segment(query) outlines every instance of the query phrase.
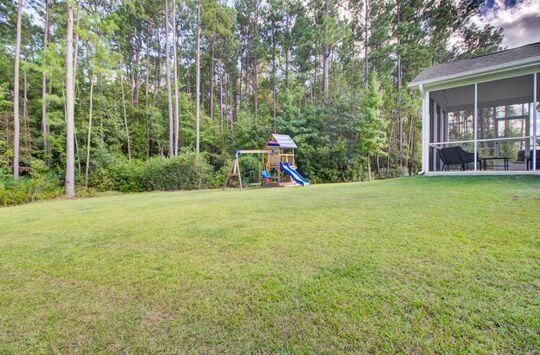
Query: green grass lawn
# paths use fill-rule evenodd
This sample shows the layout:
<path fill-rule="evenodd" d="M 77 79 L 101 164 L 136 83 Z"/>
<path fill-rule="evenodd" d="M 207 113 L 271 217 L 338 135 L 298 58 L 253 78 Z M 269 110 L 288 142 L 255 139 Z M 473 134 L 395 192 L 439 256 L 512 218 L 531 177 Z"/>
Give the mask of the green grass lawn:
<path fill-rule="evenodd" d="M 139 352 L 183 351 L 212 352 L 332 352 L 339 351 L 426 352 L 453 351 L 494 352 L 540 352 L 540 179 L 535 177 L 433 178 L 417 177 L 375 182 L 311 186 L 306 188 L 150 193 L 47 202 L 0 209 L 0 353 L 22 352 L 113 351 Z"/>

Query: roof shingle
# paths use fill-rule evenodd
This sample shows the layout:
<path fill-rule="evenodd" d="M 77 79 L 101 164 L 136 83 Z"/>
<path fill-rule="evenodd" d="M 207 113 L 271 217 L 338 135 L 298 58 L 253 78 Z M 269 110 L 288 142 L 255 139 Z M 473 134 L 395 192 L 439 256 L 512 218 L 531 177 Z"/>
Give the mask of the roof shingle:
<path fill-rule="evenodd" d="M 540 42 L 530 44 L 511 49 L 501 51 L 486 55 L 479 56 L 471 58 L 454 61 L 449 63 L 441 64 L 426 68 L 415 78 L 412 81 L 409 85 L 414 86 L 421 82 L 428 80 L 432 81 L 441 78 L 460 74 L 479 69 L 487 69 L 491 67 L 529 58 L 540 56 Z"/>

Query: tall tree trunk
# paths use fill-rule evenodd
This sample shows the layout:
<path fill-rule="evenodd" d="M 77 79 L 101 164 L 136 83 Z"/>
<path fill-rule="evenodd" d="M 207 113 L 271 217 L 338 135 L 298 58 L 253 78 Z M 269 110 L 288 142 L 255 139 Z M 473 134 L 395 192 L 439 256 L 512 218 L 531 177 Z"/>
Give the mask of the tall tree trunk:
<path fill-rule="evenodd" d="M 258 22 L 259 2 L 258 0 L 254 0 L 254 11 L 255 13 L 253 23 L 253 35 L 251 47 L 252 47 L 253 71 L 253 87 L 254 111 L 255 123 L 258 124 L 258 55 L 257 51 L 258 41 Z"/>
<path fill-rule="evenodd" d="M 176 4 L 177 0 L 173 0 L 173 51 L 174 73 L 174 99 L 175 103 L 174 112 L 174 155 L 177 156 L 179 151 L 179 97 L 178 74 L 178 66 L 177 49 L 176 18 Z"/>
<path fill-rule="evenodd" d="M 381 177 L 380 168 L 380 156 L 377 152 L 376 160 L 376 164 L 377 170 L 376 176 L 379 178 Z"/>
<path fill-rule="evenodd" d="M 150 74 L 150 51 L 151 35 L 150 22 L 147 23 L 148 28 L 146 34 L 146 62 L 145 85 L 145 124 L 147 151 L 148 157 L 152 156 L 151 155 L 151 150 L 150 121 L 151 118 L 149 90 Z"/>
<path fill-rule="evenodd" d="M 370 0 L 365 0 L 364 3 L 365 10 L 364 25 L 364 77 L 363 81 L 365 89 L 368 85 L 369 67 L 369 25 L 370 21 L 369 18 L 369 14 Z"/>
<path fill-rule="evenodd" d="M 408 161 L 409 171 L 409 175 L 412 175 L 414 172 L 414 151 L 415 147 L 414 143 L 415 131 L 415 117 L 411 117 L 410 119 L 409 132 L 409 140 L 408 146 L 409 150 Z"/>
<path fill-rule="evenodd" d="M 151 35 L 151 31 L 149 27 L 146 33 L 146 55 L 145 86 L 145 100 L 149 99 L 148 98 L 149 92 L 150 70 L 150 51 Z M 150 25 L 150 23 L 147 23 L 148 28 Z"/>
<path fill-rule="evenodd" d="M 45 68 L 46 70 L 46 60 L 45 60 L 48 43 L 49 27 L 49 0 L 45 0 L 44 7 L 45 7 L 44 28 L 43 47 L 42 70 L 42 96 L 41 107 L 42 111 L 41 130 L 42 137 L 43 143 L 43 150 L 45 159 L 50 166 L 49 154 L 48 141 L 48 126 L 46 117 L 47 111 L 47 78 Z"/>
<path fill-rule="evenodd" d="M 314 101 L 314 95 L 315 85 L 312 84 L 310 87 L 310 91 L 309 95 L 310 99 L 310 103 L 313 107 Z M 312 83 L 316 83 L 318 74 L 317 73 L 317 66 L 314 66 L 313 74 Z"/>
<path fill-rule="evenodd" d="M 132 101 L 132 106 L 136 108 L 139 104 L 140 96 L 140 81 L 139 72 L 141 55 L 142 43 L 142 37 L 140 34 L 138 37 L 137 45 L 135 49 L 135 69 L 133 73 L 133 80 Z"/>
<path fill-rule="evenodd" d="M 210 47 L 211 45 L 210 52 L 210 84 L 209 97 L 210 101 L 209 106 L 210 118 L 213 122 L 214 116 L 214 70 L 215 72 L 214 63 L 215 60 L 214 55 L 214 49 L 215 51 L 214 44 L 214 39 L 212 39 L 211 42 Z"/>
<path fill-rule="evenodd" d="M 232 83 L 232 115 L 231 120 L 236 122 L 237 118 L 238 106 L 242 96 L 241 85 L 241 76 L 242 64 L 240 59 L 239 69 L 235 72 L 234 73 L 234 77 L 231 79 Z"/>
<path fill-rule="evenodd" d="M 367 158 L 368 172 L 368 177 L 369 181 L 372 181 L 371 166 L 371 158 L 369 154 L 368 154 Z"/>
<path fill-rule="evenodd" d="M 74 14 L 74 34 L 73 38 L 74 43 L 73 58 L 73 73 L 74 97 L 73 104 L 75 108 L 75 99 L 79 86 L 75 84 L 77 84 L 78 55 L 79 43 L 79 38 L 78 31 L 80 20 L 80 15 L 79 0 L 69 0 L 74 1 L 76 6 Z M 78 171 L 80 174 L 81 170 L 81 163 L 79 147 L 76 128 L 75 121 L 73 126 L 74 133 L 74 137 L 75 153 Z"/>
<path fill-rule="evenodd" d="M 274 133 L 276 133 L 277 127 L 276 103 L 276 46 L 275 21 L 272 21 L 272 103 L 273 123 Z"/>
<path fill-rule="evenodd" d="M 165 0 L 164 12 L 165 20 L 165 46 L 166 74 L 167 96 L 168 107 L 169 129 L 169 149 L 168 156 L 171 157 L 174 155 L 174 124 L 173 113 L 172 100 L 170 71 L 170 54 L 169 31 L 169 20 L 168 1 L 170 0 Z"/>
<path fill-rule="evenodd" d="M 21 36 L 22 9 L 23 5 L 23 0 L 19 0 L 18 7 L 17 23 L 16 42 L 15 48 L 14 69 L 13 98 L 13 118 L 14 124 L 13 147 L 13 179 L 19 179 L 19 156 L 20 134 L 19 105 L 19 74 L 20 58 Z"/>
<path fill-rule="evenodd" d="M 396 98 L 396 110 L 395 110 L 398 133 L 397 141 L 398 145 L 398 163 L 400 172 L 400 175 L 403 168 L 403 121 L 401 115 L 401 96 L 402 76 L 402 72 L 400 46 L 400 34 L 399 30 L 400 24 L 401 7 L 400 0 L 396 0 L 396 34 L 397 40 L 396 63 L 396 89 L 397 93 Z"/>
<path fill-rule="evenodd" d="M 236 78 L 238 82 L 238 98 L 236 102 L 237 104 L 235 110 L 235 112 L 238 106 L 238 103 L 242 103 L 244 93 L 243 88 L 243 76 L 244 66 L 241 58 L 240 57 L 239 66 L 239 70 L 238 77 Z M 235 115 L 235 120 L 236 118 L 236 113 Z"/>
<path fill-rule="evenodd" d="M 155 64 L 155 69 L 154 86 L 152 96 L 152 107 L 155 108 L 156 106 L 157 95 L 160 89 L 161 85 L 161 72 L 162 68 L 161 55 L 161 40 L 159 26 L 156 30 L 157 54 Z M 158 132 L 156 130 L 155 142 L 157 145 L 158 151 L 158 155 L 162 156 L 162 150 Z M 149 150 L 149 155 L 151 155 L 154 150 L 154 141 L 151 139 L 148 140 L 150 145 Z M 152 137 L 153 129 L 153 124 L 151 120 L 149 123 L 149 136 Z"/>
<path fill-rule="evenodd" d="M 290 21 L 289 14 L 286 14 L 286 22 L 287 40 L 285 52 L 285 86 L 287 90 L 289 87 L 289 65 L 290 61 L 289 58 L 290 54 L 289 39 L 289 35 L 290 37 L 289 31 Z"/>
<path fill-rule="evenodd" d="M 386 178 L 389 178 L 390 176 L 390 169 L 391 155 L 392 143 L 394 132 L 394 124 L 391 123 L 390 132 L 388 139 L 387 159 L 386 166 Z"/>
<path fill-rule="evenodd" d="M 223 90 L 224 70 L 222 60 L 220 55 L 218 64 L 219 68 L 219 78 L 218 76 L 219 84 L 218 90 L 219 100 L 219 105 L 220 125 L 221 130 L 222 132 L 224 128 L 223 121 Z"/>
<path fill-rule="evenodd" d="M 197 0 L 197 5 L 196 28 L 196 145 L 196 153 L 198 154 L 200 151 L 200 52 L 201 22 L 200 16 L 201 8 L 201 0 Z"/>
<path fill-rule="evenodd" d="M 4 113 L 6 121 L 5 131 L 6 135 L 6 140 L 5 138 L 6 146 L 8 146 L 10 145 L 10 128 L 9 115 L 6 113 Z"/>
<path fill-rule="evenodd" d="M 27 78 L 27 71 L 25 67 L 23 70 L 23 126 L 24 132 L 23 130 L 24 148 L 24 152 L 27 156 L 31 151 L 31 136 L 29 124 L 28 103 L 27 89 L 28 85 Z"/>
<path fill-rule="evenodd" d="M 89 171 L 90 163 L 91 136 L 92 130 L 92 126 L 93 104 L 93 94 L 94 82 L 94 78 L 92 75 L 90 83 L 89 106 L 88 130 L 87 137 L 86 163 L 85 172 L 85 187 L 88 188 Z"/>
<path fill-rule="evenodd" d="M 78 65 L 78 57 L 79 41 L 79 37 L 77 29 L 78 29 L 79 25 L 80 18 L 79 13 L 78 1 L 72 0 L 68 0 L 71 1 L 75 1 L 76 8 L 76 12 L 74 14 L 75 22 L 73 42 L 74 43 L 73 60 L 73 82 L 75 86 L 76 81 Z M 74 92 L 75 94 L 75 90 L 74 88 Z"/>
<path fill-rule="evenodd" d="M 324 5 L 324 14 L 323 19 L 324 33 L 323 42 L 324 40 L 323 47 L 323 101 L 327 104 L 328 95 L 329 87 L 329 61 L 330 51 L 328 41 L 328 25 L 329 11 L 330 3 L 329 5 L 330 0 L 325 0 Z"/>
<path fill-rule="evenodd" d="M 156 95 L 160 88 L 161 87 L 162 75 L 161 70 L 162 72 L 162 59 L 160 54 L 162 49 L 161 44 L 160 32 L 158 28 L 156 35 L 157 43 L 157 51 L 156 62 L 155 73 L 156 79 L 154 91 L 154 96 Z"/>
<path fill-rule="evenodd" d="M 73 6 L 73 2 L 69 1 L 67 3 L 67 20 L 66 43 L 66 161 L 65 184 L 65 195 L 70 198 L 75 197 L 74 154 L 74 98 L 75 92 L 73 66 L 74 68 L 73 43 L 73 27 L 74 23 Z"/>
<path fill-rule="evenodd" d="M 123 77 L 122 75 L 120 76 L 121 86 L 122 100 L 123 110 L 124 126 L 126 137 L 128 160 L 131 161 L 131 149 L 130 136 L 128 122 L 127 117 L 127 113 L 125 99 Z"/>
<path fill-rule="evenodd" d="M 75 152 L 75 156 L 77 164 L 77 170 L 80 174 L 81 170 L 81 163 L 79 145 L 77 136 L 76 127 L 74 123 L 74 138 Z M 77 92 L 78 91 L 74 90 L 74 97 L 76 97 Z"/>

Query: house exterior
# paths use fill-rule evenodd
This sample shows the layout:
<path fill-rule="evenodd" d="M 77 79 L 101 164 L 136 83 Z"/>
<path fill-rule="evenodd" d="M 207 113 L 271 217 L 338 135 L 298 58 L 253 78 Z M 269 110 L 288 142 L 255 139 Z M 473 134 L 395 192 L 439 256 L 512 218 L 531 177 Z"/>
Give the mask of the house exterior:
<path fill-rule="evenodd" d="M 426 175 L 461 174 L 540 174 L 540 168 L 540 42 L 491 54 L 434 66 L 423 70 L 408 86 L 419 90 L 422 96 L 422 170 Z"/>

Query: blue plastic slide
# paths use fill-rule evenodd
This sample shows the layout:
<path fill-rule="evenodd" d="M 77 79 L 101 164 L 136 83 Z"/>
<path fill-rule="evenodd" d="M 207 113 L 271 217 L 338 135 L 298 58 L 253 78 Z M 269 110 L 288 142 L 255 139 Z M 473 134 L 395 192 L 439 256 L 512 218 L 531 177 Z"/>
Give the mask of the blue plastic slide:
<path fill-rule="evenodd" d="M 291 177 L 295 182 L 303 186 L 305 186 L 309 185 L 309 181 L 301 176 L 288 162 L 284 162 L 286 163 L 280 163 L 280 167 L 283 172 L 287 175 Z"/>

